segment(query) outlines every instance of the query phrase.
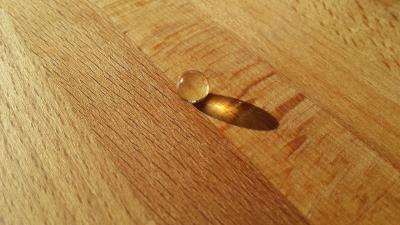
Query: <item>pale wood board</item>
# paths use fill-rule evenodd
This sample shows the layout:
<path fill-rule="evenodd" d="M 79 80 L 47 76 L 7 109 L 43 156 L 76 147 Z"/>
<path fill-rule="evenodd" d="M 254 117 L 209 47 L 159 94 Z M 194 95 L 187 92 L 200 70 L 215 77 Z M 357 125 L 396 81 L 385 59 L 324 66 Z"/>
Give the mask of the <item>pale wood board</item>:
<path fill-rule="evenodd" d="M 319 224 L 397 224 L 400 219 L 400 105 L 400 58 L 399 2 L 390 0 L 338 1 L 302 1 L 178 0 L 112 0 L 70 1 L 54 0 L 14 1 L 0 0 L 0 176 L 0 224 Z M 183 102 L 174 92 L 176 79 L 186 70 L 202 70 L 209 79 L 213 93 L 245 100 L 268 111 L 280 121 L 279 127 L 272 131 L 256 131 L 234 126 L 203 115 L 191 105 Z"/>

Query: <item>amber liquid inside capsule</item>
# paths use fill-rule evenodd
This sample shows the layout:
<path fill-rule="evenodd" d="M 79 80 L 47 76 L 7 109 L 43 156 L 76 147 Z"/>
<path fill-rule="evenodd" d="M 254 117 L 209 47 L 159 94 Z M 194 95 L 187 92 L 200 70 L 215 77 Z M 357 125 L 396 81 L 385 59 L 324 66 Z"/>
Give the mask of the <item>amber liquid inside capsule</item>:
<path fill-rule="evenodd" d="M 177 91 L 179 96 L 183 99 L 191 103 L 195 103 L 205 98 L 209 93 L 209 84 L 207 79 L 202 72 L 191 70 L 193 71 L 188 71 L 184 72 L 182 76 L 179 79 L 177 85 Z"/>

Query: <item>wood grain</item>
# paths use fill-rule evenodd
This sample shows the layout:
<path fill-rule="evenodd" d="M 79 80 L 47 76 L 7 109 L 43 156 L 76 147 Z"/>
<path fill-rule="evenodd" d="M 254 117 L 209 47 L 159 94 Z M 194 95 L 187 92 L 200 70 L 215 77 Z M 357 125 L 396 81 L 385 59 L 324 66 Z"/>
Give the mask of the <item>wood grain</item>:
<path fill-rule="evenodd" d="M 0 69 L 1 74 L 0 93 L 1 124 L 0 129 L 1 142 L 0 147 L 1 171 L 0 224 L 112 224 L 116 222 L 127 223 L 134 221 L 141 224 L 151 224 L 152 218 L 151 213 L 138 201 L 130 183 L 123 177 L 115 165 L 105 157 L 107 153 L 103 147 L 99 144 L 73 112 L 65 97 L 49 80 L 46 72 L 35 58 L 24 45 L 23 41 L 16 32 L 12 18 L 0 9 L 0 50 L 0 56 L 1 60 Z"/>
<path fill-rule="evenodd" d="M 292 75 L 283 73 L 280 67 L 273 66 L 275 60 L 255 48 L 263 45 L 253 40 L 249 42 L 236 33 L 219 24 L 223 19 L 219 13 L 225 9 L 217 2 L 213 2 L 216 8 L 211 7 L 198 9 L 197 2 L 153 1 L 95 0 L 94 2 L 102 8 L 122 31 L 160 66 L 173 84 L 184 70 L 195 69 L 204 71 L 209 78 L 213 92 L 249 101 L 267 110 L 279 119 L 281 125 L 276 132 L 262 133 L 231 126 L 216 120 L 212 120 L 224 133 L 245 155 L 249 157 L 273 184 L 314 224 L 396 224 L 399 219 L 399 173 L 392 161 L 378 153 L 385 152 L 385 148 L 377 148 L 367 142 L 356 132 L 331 111 L 322 109 L 314 98 L 292 87 L 293 82 L 286 78 Z M 396 147 L 392 145 L 388 154 L 398 154 Z M 239 17 L 242 23 L 249 22 L 247 29 L 251 29 L 251 21 Z M 238 8 L 225 3 L 226 11 Z M 226 14 L 222 14 L 229 21 L 236 18 Z M 246 2 L 242 1 L 238 5 L 245 9 Z M 331 81 L 320 79 L 316 84 Z M 293 68 L 298 65 L 294 62 L 288 65 Z M 307 88 L 314 83 L 308 80 Z M 397 120 L 398 115 L 390 115 Z M 217 17 L 216 21 L 210 19 L 210 14 L 212 18 Z M 355 81 L 350 84 L 361 85 Z M 344 110 L 355 110 L 353 107 Z M 391 134 L 390 128 L 386 133 Z"/>
<path fill-rule="evenodd" d="M 19 1 L 0 1 L 1 12 L 0 17 L 0 67 L 1 149 L 0 221 L 5 224 L 192 224 L 308 224 L 306 220 L 236 148 L 208 121 L 191 106 L 182 102 L 169 88 L 160 71 L 143 56 L 137 49 L 121 36 L 98 10 L 81 1 L 55 1 L 25 0 Z"/>

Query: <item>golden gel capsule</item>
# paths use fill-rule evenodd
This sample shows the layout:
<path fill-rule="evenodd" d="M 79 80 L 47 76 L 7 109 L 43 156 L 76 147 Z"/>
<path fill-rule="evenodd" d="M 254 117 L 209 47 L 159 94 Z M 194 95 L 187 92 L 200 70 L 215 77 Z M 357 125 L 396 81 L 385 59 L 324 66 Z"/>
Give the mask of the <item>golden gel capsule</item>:
<path fill-rule="evenodd" d="M 207 79 L 204 74 L 198 71 L 190 70 L 192 71 L 187 71 L 183 73 L 183 74 L 179 79 L 177 85 L 177 91 L 179 96 L 183 99 L 191 103 L 195 103 L 205 98 L 209 93 L 209 84 Z"/>

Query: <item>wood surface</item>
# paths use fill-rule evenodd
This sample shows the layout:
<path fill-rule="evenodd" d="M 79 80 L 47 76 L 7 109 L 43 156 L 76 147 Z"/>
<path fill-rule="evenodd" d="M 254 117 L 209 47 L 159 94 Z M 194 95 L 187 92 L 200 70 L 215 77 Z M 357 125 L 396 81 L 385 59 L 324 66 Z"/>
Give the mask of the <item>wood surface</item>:
<path fill-rule="evenodd" d="M 0 0 L 0 218 L 0 224 L 316 224 L 397 224 L 400 220 L 400 115 L 399 56 L 400 50 L 399 1 L 242 1 L 238 0 L 196 1 L 90 0 L 92 1 L 32 0 L 12 1 Z M 176 80 L 185 70 L 202 70 L 209 79 L 212 93 L 246 101 L 266 110 L 279 121 L 279 127 L 271 131 L 257 131 L 235 126 L 209 117 L 179 99 L 173 89 Z"/>

